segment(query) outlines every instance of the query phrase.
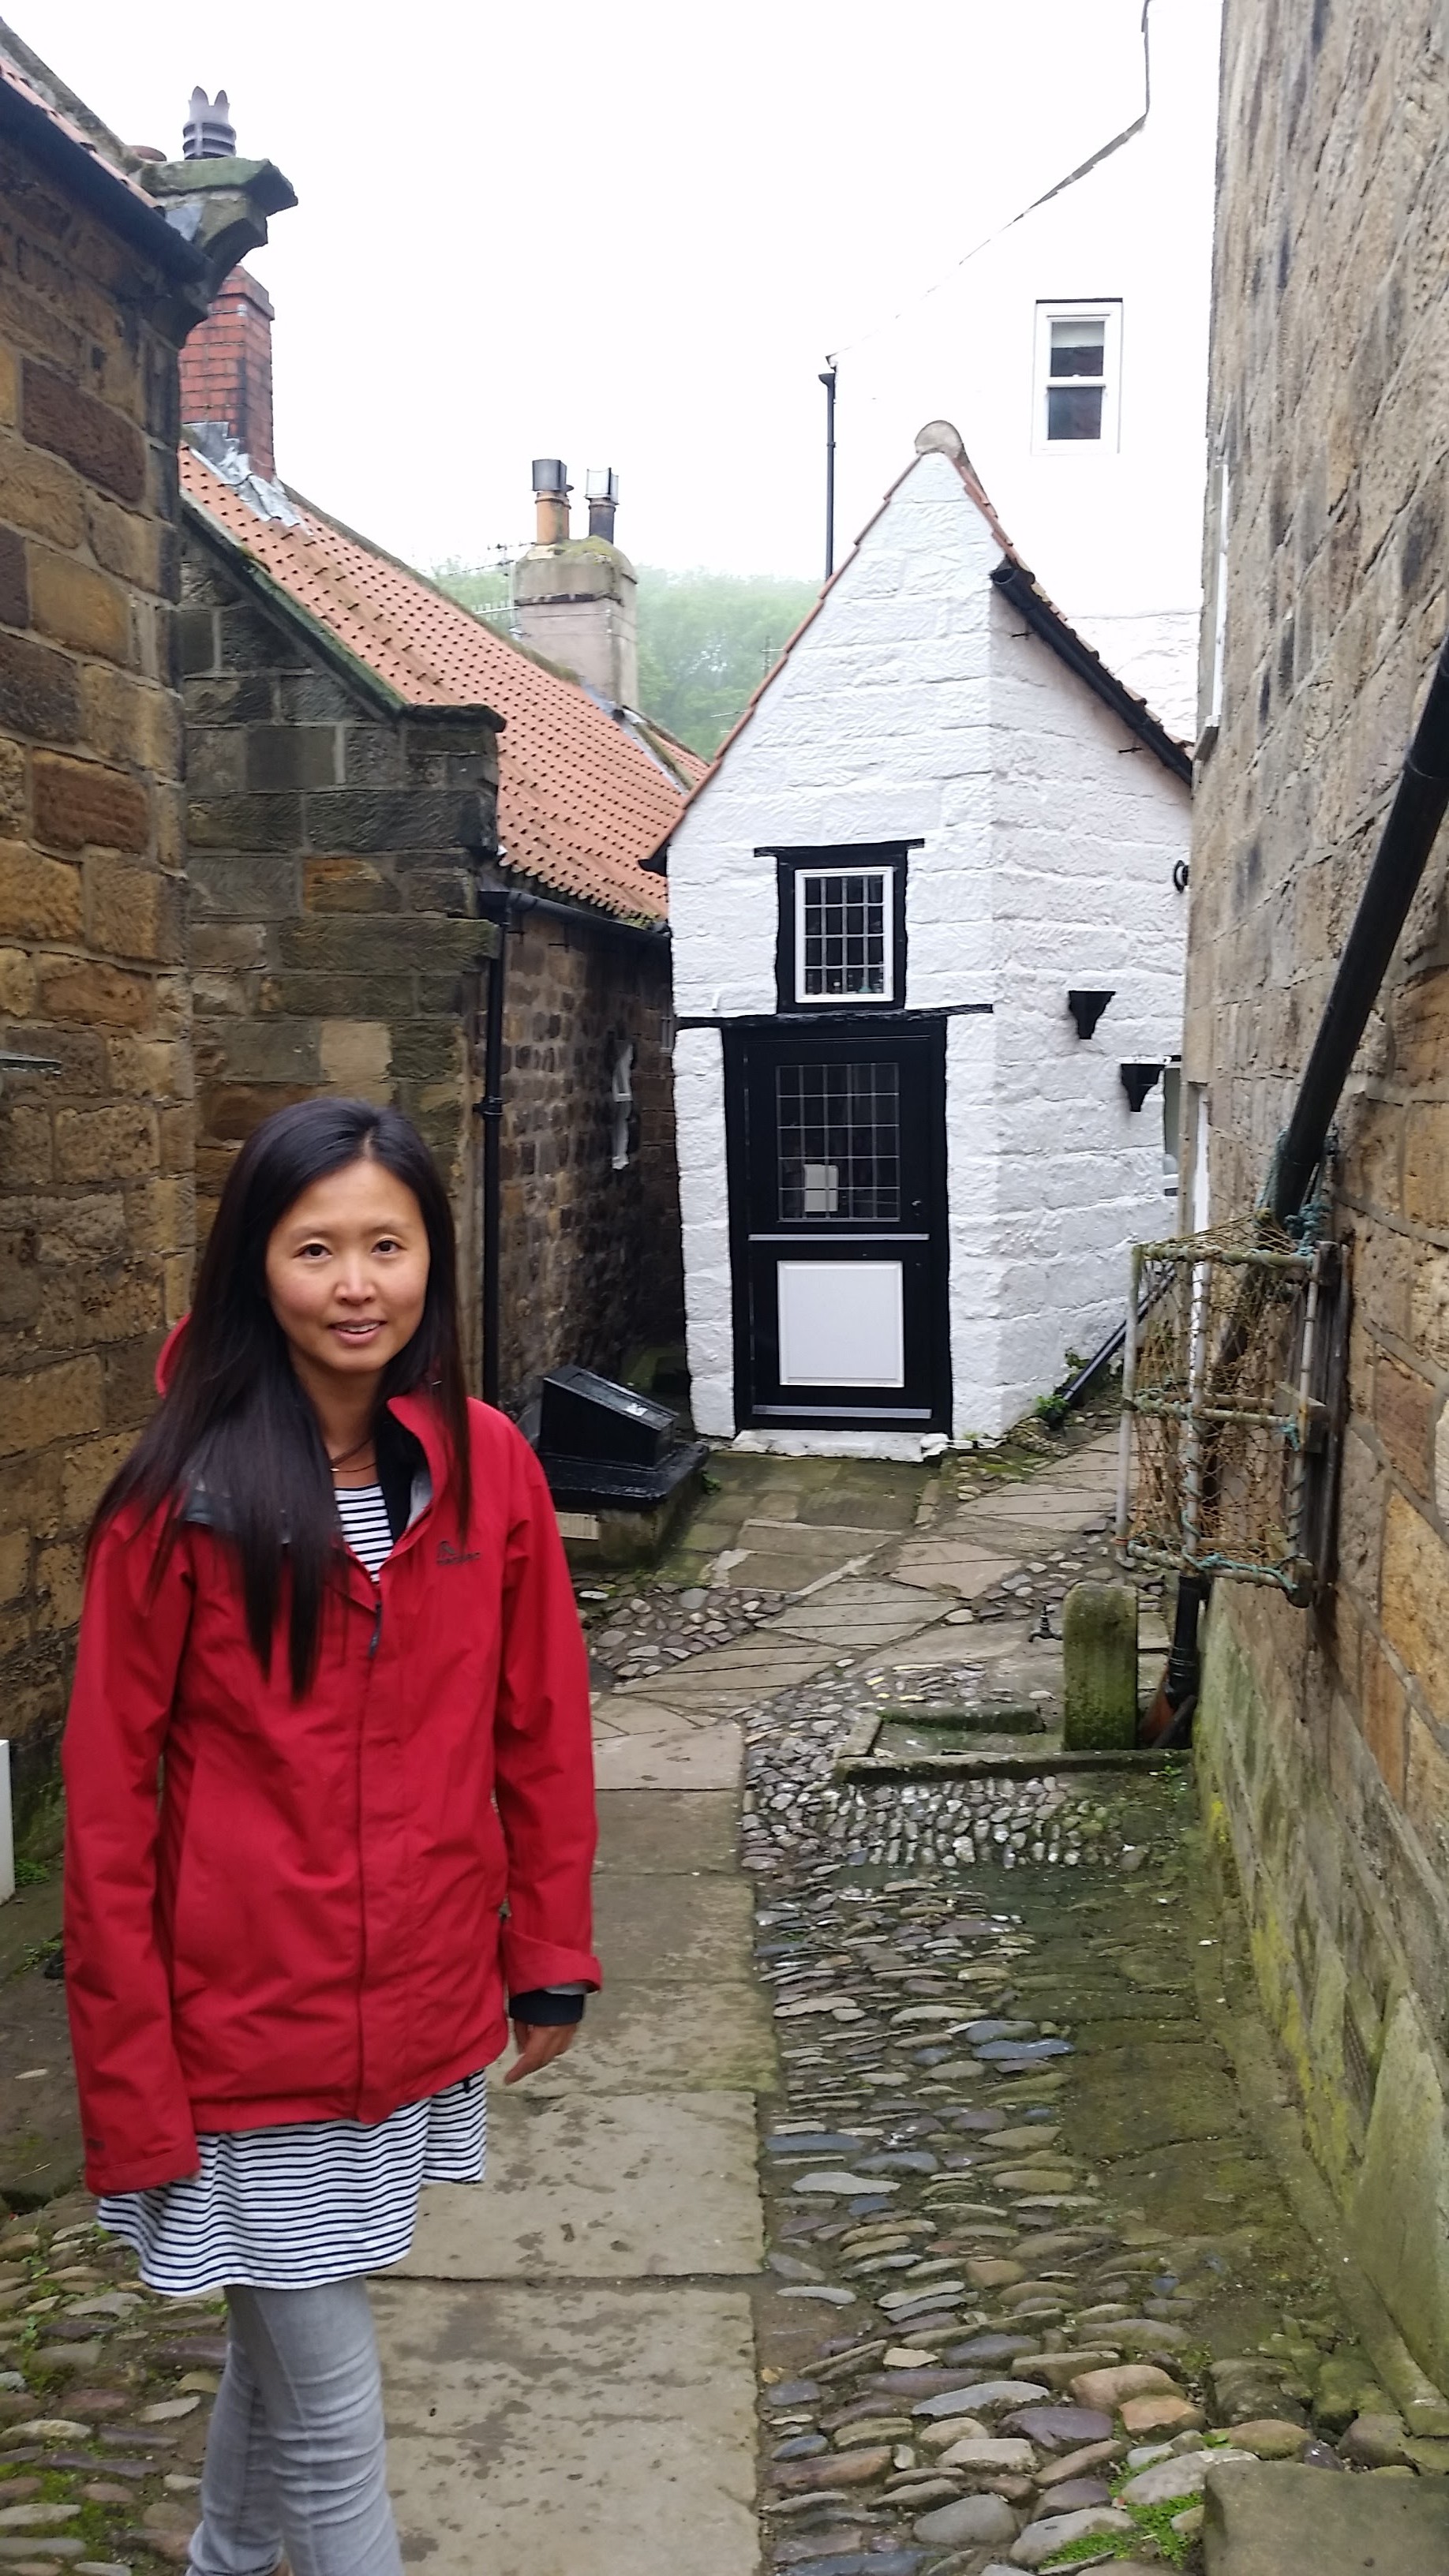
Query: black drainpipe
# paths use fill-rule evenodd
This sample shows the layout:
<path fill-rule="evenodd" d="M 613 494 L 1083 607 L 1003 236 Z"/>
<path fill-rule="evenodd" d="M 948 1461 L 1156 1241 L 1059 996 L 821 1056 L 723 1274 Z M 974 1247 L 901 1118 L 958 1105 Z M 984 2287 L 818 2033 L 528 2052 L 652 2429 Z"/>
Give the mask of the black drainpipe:
<path fill-rule="evenodd" d="M 478 1109 L 483 1123 L 481 1324 L 482 1328 L 482 1387 L 484 1402 L 497 1406 L 500 1392 L 499 1326 L 500 1302 L 501 1151 L 501 1065 L 505 998 L 508 925 L 506 913 L 498 918 L 498 943 L 489 965 L 485 1026 L 484 1093 Z"/>
<path fill-rule="evenodd" d="M 601 912 L 535 895 L 525 890 L 481 886 L 477 896 L 480 915 L 498 926 L 499 944 L 489 964 L 484 1043 L 484 1094 L 477 1107 L 483 1123 L 482 1260 L 482 1389 L 485 1402 L 497 1406 L 500 1392 L 502 1047 L 506 996 L 507 937 L 527 915 L 538 914 L 576 930 L 586 926 L 625 940 L 657 946 L 668 943 L 668 928 L 625 923 Z"/>
<path fill-rule="evenodd" d="M 1309 1196 L 1344 1085 L 1420 883 L 1449 801 L 1449 642 L 1445 640 L 1383 832 L 1332 987 L 1288 1124 L 1277 1147 L 1264 1201 L 1267 1211 L 1282 1223 L 1296 1217 Z"/>

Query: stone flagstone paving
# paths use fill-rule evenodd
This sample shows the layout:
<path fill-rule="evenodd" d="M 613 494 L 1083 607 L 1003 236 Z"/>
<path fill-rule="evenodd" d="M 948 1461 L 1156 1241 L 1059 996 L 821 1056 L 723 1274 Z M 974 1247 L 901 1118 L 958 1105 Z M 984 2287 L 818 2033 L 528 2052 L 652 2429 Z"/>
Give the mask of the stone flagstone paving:
<path fill-rule="evenodd" d="M 1063 1443 L 920 1471 L 727 1458 L 699 1522 L 655 1581 L 580 1589 L 591 1626 L 605 1841 L 599 1931 L 611 1978 L 578 2053 L 498 2108 L 493 2193 L 430 2193 L 413 2258 L 377 2294 L 405 2557 L 502 2576 L 748 2576 L 757 2543 L 763 2576 L 1008 2576 L 1025 2567 L 1184 2568 L 1218 2576 L 1341 2576 L 1439 2576 L 1449 2524 L 1449 2415 L 1392 2340 L 1355 2341 L 1351 2266 L 1302 2233 L 1240 2089 L 1233 2053 L 1252 2017 L 1234 1919 L 1205 1871 L 1188 1772 L 862 1781 L 838 1777 L 835 1757 L 864 1717 L 886 1711 L 894 1744 L 938 1743 L 931 1716 L 1014 1702 L 1039 1749 L 1059 1714 L 1061 1597 L 1072 1580 L 1108 1572 L 1112 1431 L 1088 1423 Z M 138 2576 L 184 2560 L 225 2326 L 220 2301 L 159 2301 L 69 2190 L 0 2229 L 0 2576 Z M 52 2075 L 54 2011 L 34 2008 Z M 60 2135 L 44 2151 L 62 2180 L 70 2148 Z M 24 2007 L 35 1962 L 6 1988 Z"/>

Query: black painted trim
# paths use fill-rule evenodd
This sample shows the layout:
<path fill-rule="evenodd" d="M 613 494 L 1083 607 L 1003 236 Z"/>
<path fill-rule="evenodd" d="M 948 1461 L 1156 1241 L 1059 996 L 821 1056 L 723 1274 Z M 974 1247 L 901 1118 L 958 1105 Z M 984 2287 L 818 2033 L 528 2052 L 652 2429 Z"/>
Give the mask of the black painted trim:
<path fill-rule="evenodd" d="M 834 1017 L 902 1011 L 907 988 L 906 885 L 909 850 L 921 842 L 897 842 L 756 851 L 755 856 L 775 856 L 777 891 L 776 990 L 778 1016 L 795 1021 L 824 1019 L 831 1006 L 802 1004 L 796 997 L 796 877 L 802 873 L 850 873 L 875 867 L 892 871 L 892 990 L 881 997 L 853 995 L 834 1006 Z"/>
<path fill-rule="evenodd" d="M 813 1026 L 828 1035 L 848 1034 L 860 1015 L 854 1005 L 848 1009 L 812 1008 L 763 1014 L 678 1015 L 675 1021 L 676 1030 L 710 1028 L 722 1031 L 737 1029 L 761 1035 L 783 1027 L 798 1030 Z M 994 1016 L 995 1004 L 988 1002 L 943 1005 L 936 1008 L 903 1008 L 892 1013 L 893 1021 L 907 1027 L 926 1026 L 958 1016 Z M 866 1005 L 873 1011 L 880 1006 Z"/>
<path fill-rule="evenodd" d="M 931 1403 L 928 1410 L 905 1407 L 755 1407 L 748 1401 L 753 1383 L 750 1331 L 749 1186 L 747 1114 L 749 1038 L 779 1032 L 779 1016 L 722 1023 L 727 1201 L 732 1300 L 733 1397 L 736 1429 L 916 1429 L 925 1434 L 952 1429 L 953 1391 L 949 1322 L 950 1233 L 947 1189 L 946 1016 L 944 1012 L 910 1014 L 911 1033 L 932 1035 L 928 1152 Z M 835 1039 L 857 1032 L 865 1042 L 879 1042 L 883 1034 L 878 1013 L 832 1014 L 833 1026 L 820 1032 Z M 884 1231 L 877 1240 L 887 1246 L 894 1238 Z M 791 1022 L 792 1033 L 802 1026 L 798 1017 Z"/>
<path fill-rule="evenodd" d="M 1193 761 L 1187 748 L 1172 737 L 1142 701 L 1121 682 L 1064 619 L 1037 586 L 1033 575 L 1023 566 L 1003 558 L 990 575 L 993 585 L 1024 618 L 1029 626 L 1174 776 L 1191 786 Z"/>

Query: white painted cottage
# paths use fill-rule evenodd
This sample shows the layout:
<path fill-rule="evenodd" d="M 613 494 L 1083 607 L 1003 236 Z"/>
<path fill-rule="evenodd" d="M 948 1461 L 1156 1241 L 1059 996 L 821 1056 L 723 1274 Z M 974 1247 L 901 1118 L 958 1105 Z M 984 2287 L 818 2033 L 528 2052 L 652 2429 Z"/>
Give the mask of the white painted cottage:
<path fill-rule="evenodd" d="M 655 861 L 669 872 L 677 1030 L 674 1067 L 694 1419 L 703 1433 L 779 1450 L 905 1456 L 1002 1432 L 1122 1320 L 1129 1243 L 1162 1230 L 1181 1015 L 1190 765 L 1187 752 L 1058 614 L 1006 539 L 954 428 L 937 421 L 727 743 Z"/>

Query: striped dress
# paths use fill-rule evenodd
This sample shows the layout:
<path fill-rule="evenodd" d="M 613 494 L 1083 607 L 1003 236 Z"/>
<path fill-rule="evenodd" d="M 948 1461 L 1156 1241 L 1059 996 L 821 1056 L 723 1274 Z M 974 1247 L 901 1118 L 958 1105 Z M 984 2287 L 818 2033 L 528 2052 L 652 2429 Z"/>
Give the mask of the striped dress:
<path fill-rule="evenodd" d="M 478 2182 L 483 2176 L 486 2148 L 486 2090 L 480 2072 L 371 2126 L 336 2118 L 198 2137 L 199 2173 L 182 2181 L 100 2198 L 99 2223 L 136 2249 L 143 2281 L 160 2292 L 189 2297 L 233 2283 L 268 2288 L 309 2287 L 387 2266 L 408 2252 L 416 2221 L 419 2191 L 424 2182 Z M 337 1488 L 337 1505 L 346 1544 L 375 1581 L 393 1544 L 382 1487 Z"/>

